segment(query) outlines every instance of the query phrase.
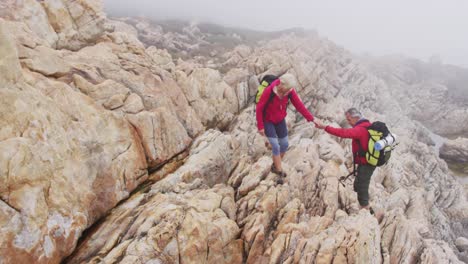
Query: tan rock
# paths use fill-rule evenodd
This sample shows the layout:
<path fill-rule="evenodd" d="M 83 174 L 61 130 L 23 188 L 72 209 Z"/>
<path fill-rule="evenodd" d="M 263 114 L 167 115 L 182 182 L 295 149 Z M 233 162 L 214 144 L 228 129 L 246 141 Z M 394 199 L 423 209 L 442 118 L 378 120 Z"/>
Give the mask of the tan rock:
<path fill-rule="evenodd" d="M 119 108 L 124 105 L 124 101 L 126 100 L 126 95 L 121 94 L 117 94 L 112 96 L 107 100 L 107 101 L 103 103 L 103 105 L 106 109 L 113 110 Z"/>
<path fill-rule="evenodd" d="M 98 1 L 82 0 L 78 1 L 64 0 L 46 0 L 44 3 L 44 8 L 46 11 L 50 21 L 50 23 L 58 34 L 57 48 L 76 50 L 80 49 L 96 41 L 103 33 L 112 29 L 110 25 L 107 23 L 105 14 L 102 11 L 102 2 Z"/>
<path fill-rule="evenodd" d="M 140 49 L 137 47 L 128 47 L 124 44 L 117 45 L 113 43 L 100 43 L 92 47 L 83 48 L 80 52 L 71 55 L 66 58 L 70 61 L 74 68 L 79 69 L 89 82 L 94 83 L 101 83 L 107 80 L 111 80 L 124 86 L 140 97 L 146 110 L 150 110 L 161 107 L 164 107 L 177 117 L 178 121 L 182 123 L 189 136 L 194 137 L 202 132 L 204 128 L 199 118 L 188 102 L 182 90 L 172 78 L 171 74 L 154 65 L 149 68 L 143 65 L 151 65 L 152 61 L 150 57 L 146 54 L 144 49 Z M 137 104 L 137 112 L 142 105 Z M 127 49 L 136 49 L 131 51 Z"/>
<path fill-rule="evenodd" d="M 193 142 L 189 153 L 189 157 L 186 161 L 184 165 L 175 172 L 168 175 L 162 180 L 157 183 L 152 187 L 153 191 L 162 191 L 173 190 L 176 185 L 181 182 L 190 183 L 198 179 L 203 183 L 209 186 L 213 186 L 217 184 L 226 182 L 231 172 L 237 164 L 238 160 L 238 153 L 235 152 L 237 143 L 232 137 L 215 130 L 209 130 L 199 137 Z"/>
<path fill-rule="evenodd" d="M 2 210 L 1 224 L 3 232 L 1 241 L 2 247 L 2 259 L 7 263 L 25 263 L 30 262 L 43 263 L 58 262 L 72 252 L 82 231 L 103 215 L 125 197 L 147 177 L 146 164 L 139 140 L 131 126 L 107 113 L 101 111 L 88 99 L 62 83 L 39 78 L 34 80 L 34 88 L 28 85 L 0 89 L 1 110 L 0 153 L 2 162 L 0 163 Z"/>
<path fill-rule="evenodd" d="M 17 82 L 21 75 L 21 67 L 18 58 L 18 53 L 14 43 L 10 36 L 8 31 L 6 31 L 5 26 L 5 21 L 0 18 L 0 86 L 5 86 L 5 85 Z"/>
<path fill-rule="evenodd" d="M 98 104 L 102 104 L 106 108 L 112 110 L 123 106 L 124 102 L 127 98 L 129 96 L 130 90 L 121 84 L 116 82 L 112 80 L 107 80 L 99 84 L 94 85 L 79 75 L 75 74 L 73 78 L 75 85 L 80 91 L 94 99 Z"/>
<path fill-rule="evenodd" d="M 459 260 L 459 258 L 455 255 L 453 251 L 445 241 L 424 240 L 425 247 L 421 255 L 420 260 L 423 263 L 454 263 L 461 264 L 465 262 Z"/>
<path fill-rule="evenodd" d="M 136 28 L 129 24 L 122 21 L 117 20 L 113 20 L 109 19 L 108 22 L 114 29 L 114 32 L 123 32 L 133 36 L 138 37 L 138 32 Z"/>
<path fill-rule="evenodd" d="M 52 76 L 59 77 L 64 75 L 70 71 L 71 69 L 70 65 L 63 59 L 59 52 L 47 47 L 43 46 L 38 46 L 34 50 L 30 50 L 22 55 L 25 57 L 20 61 L 32 71 L 38 72 L 44 75 L 48 76 Z"/>
<path fill-rule="evenodd" d="M 123 108 L 123 110 L 127 113 L 132 114 L 136 114 L 144 110 L 144 106 L 142 100 L 137 94 L 133 93 L 131 93 L 127 98 L 124 103 L 125 104 Z"/>
<path fill-rule="evenodd" d="M 48 21 L 48 17 L 45 11 L 40 2 L 32 0 L 16 1 L 12 1 L 8 0 L 2 2 L 0 16 L 8 20 L 24 22 L 33 33 L 38 37 L 46 41 L 49 46 L 55 47 L 58 37 L 56 33 Z"/>
<path fill-rule="evenodd" d="M 468 163 L 468 138 L 462 138 L 460 137 L 456 139 L 447 141 L 443 144 L 440 149 L 440 157 L 451 163 Z M 467 171 L 468 173 L 468 169 L 467 167 Z"/>
<path fill-rule="evenodd" d="M 223 81 L 219 72 L 211 69 L 195 69 L 188 77 L 181 74 L 177 80 L 187 98 L 188 101 L 200 118 L 203 124 L 209 127 L 215 125 L 223 127 L 227 125 L 234 118 L 234 114 L 238 111 L 238 101 L 234 90 Z"/>
<path fill-rule="evenodd" d="M 1 73 L 0 108 L 0 262 L 5 263 L 115 263 L 171 263 L 176 262 L 243 263 L 401 263 L 412 262 L 435 263 L 457 262 L 456 253 L 462 259 L 464 253 L 455 251 L 455 237 L 464 235 L 463 223 L 468 215 L 466 197 L 444 162 L 435 155 L 427 130 L 406 115 L 414 112 L 400 103 L 408 99 L 392 93 L 384 79 L 378 77 L 353 55 L 329 41 L 314 36 L 300 37 L 294 33 L 260 44 L 254 50 L 244 45 L 226 53 L 208 49 L 209 58 L 201 56 L 173 65 L 173 58 L 195 54 L 204 44 L 205 33 L 195 25 L 186 26 L 179 32 L 163 32 L 162 27 L 153 27 L 150 22 L 125 19 L 135 24 L 141 39 L 158 45 L 148 48 L 138 40 L 133 27 L 114 23 L 117 31 L 107 34 L 106 20 L 98 1 L 68 1 L 48 0 L 26 6 L 21 2 L 7 0 L 0 3 L 0 15 L 7 20 L 9 36 L 0 30 L 0 54 L 16 56 L 1 56 L 0 66 L 13 63 L 13 70 Z M 257 132 L 255 117 L 247 99 L 253 96 L 260 77 L 267 73 L 282 74 L 287 72 L 295 74 L 299 83 L 296 89 L 308 108 L 320 118 L 335 126 L 343 126 L 343 111 L 352 106 L 360 108 L 368 119 L 386 121 L 401 140 L 389 164 L 374 171 L 369 189 L 372 207 L 386 213 L 381 224 L 367 210 L 359 210 L 352 182 L 340 185 L 337 178 L 349 173 L 352 161 L 348 140 L 336 138 L 314 128 L 290 107 L 287 119 L 290 148 L 283 159 L 283 167 L 288 174 L 283 185 L 275 184 L 276 175 L 269 173 L 271 151 Z M 415 101 L 416 105 L 436 105 L 448 91 L 439 85 L 432 85 L 422 94 L 430 103 Z M 151 169 L 163 167 L 151 175 L 152 185 L 146 183 L 131 197 L 109 212 L 118 203 L 147 178 L 148 163 Z M 82 239 L 75 254 L 63 261 L 73 250 L 81 233 L 108 212 L 107 217 Z M 53 51 L 55 41 L 46 28 L 49 23 L 58 34 L 58 46 L 69 50 Z M 221 66 L 217 56 L 227 56 L 219 71 L 205 68 Z M 37 14 L 38 25 L 30 26 L 32 19 L 28 14 Z M 449 115 L 465 117 L 457 107 Z M 419 80 L 412 70 L 409 76 L 411 82 Z M 398 67 L 390 74 L 404 77 Z M 220 128 L 202 133 L 206 126 Z M 161 48 L 181 53 L 173 55 Z M 42 15 L 44 6 L 49 20 Z M 24 70 L 18 63 L 20 56 Z"/>
<path fill-rule="evenodd" d="M 460 237 L 456 239 L 455 244 L 461 253 L 462 252 L 468 251 L 468 239 L 463 237 Z"/>
<path fill-rule="evenodd" d="M 150 47 L 146 49 L 146 53 L 150 56 L 154 63 L 156 65 L 164 69 L 164 70 L 173 71 L 175 70 L 175 65 L 171 56 L 166 50 L 160 50 L 153 46 Z"/>
<path fill-rule="evenodd" d="M 121 258 L 123 263 L 134 261 L 140 262 L 157 261 L 196 263 L 204 262 L 215 263 L 242 263 L 242 253 L 243 247 L 241 241 L 237 239 L 239 229 L 235 222 L 229 219 L 219 207 L 221 201 L 227 199 L 234 199 L 232 190 L 224 186 L 218 186 L 212 189 L 201 189 L 195 190 L 181 189 L 179 194 L 170 192 L 166 193 L 140 194 L 118 207 L 101 226 L 98 231 L 81 245 L 79 250 L 69 259 L 69 263 L 78 263 L 98 260 L 96 248 L 99 250 L 99 259 L 106 262 Z M 112 239 L 105 239 L 111 235 Z"/>
<path fill-rule="evenodd" d="M 253 98 L 250 94 L 250 90 L 248 82 L 248 71 L 244 69 L 232 69 L 224 76 L 224 80 L 228 85 L 232 87 L 236 87 L 235 91 L 238 99 L 239 108 L 244 108 L 250 103 Z"/>
<path fill-rule="evenodd" d="M 134 126 L 142 140 L 142 142 L 148 161 L 149 166 L 155 166 L 168 160 L 188 147 L 191 142 L 191 140 L 183 126 L 171 112 L 163 108 L 159 108 L 152 111 L 144 111 L 134 115 L 130 114 L 127 116 L 127 120 Z"/>
<path fill-rule="evenodd" d="M 33 49 L 38 45 L 45 46 L 49 46 L 47 41 L 37 36 L 24 22 L 20 21 L 10 21 L 1 19 L 10 34 L 10 37 L 16 41 L 17 48 L 21 50 L 22 46 Z M 21 53 L 19 51 L 20 58 L 22 58 Z"/>

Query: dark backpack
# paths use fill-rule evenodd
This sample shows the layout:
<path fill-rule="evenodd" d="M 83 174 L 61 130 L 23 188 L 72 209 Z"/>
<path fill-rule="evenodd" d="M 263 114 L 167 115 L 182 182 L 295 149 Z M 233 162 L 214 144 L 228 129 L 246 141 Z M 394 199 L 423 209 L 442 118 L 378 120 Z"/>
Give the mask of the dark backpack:
<path fill-rule="evenodd" d="M 385 165 L 391 157 L 391 152 L 394 147 L 390 146 L 386 146 L 380 150 L 375 150 L 375 143 L 380 140 L 385 138 L 391 134 L 385 123 L 379 121 L 375 121 L 367 128 L 369 135 L 368 148 L 367 152 L 363 153 L 369 165 L 379 167 Z"/>
<path fill-rule="evenodd" d="M 257 89 L 257 92 L 255 98 L 255 104 L 259 104 L 258 103 L 265 89 L 274 81 L 278 79 L 278 76 L 274 75 L 265 75 L 260 82 L 260 84 Z M 271 96 L 270 99 L 271 101 Z M 274 94 L 273 95 L 274 97 Z"/>
<path fill-rule="evenodd" d="M 261 97 L 264 91 L 271 83 L 279 78 L 278 76 L 274 75 L 265 75 L 262 79 L 259 86 L 258 87 L 257 92 L 255 97 L 254 112 L 256 111 L 256 106 L 260 100 Z M 275 94 L 273 91 L 270 95 L 270 96 L 265 107 L 265 110 L 270 101 L 274 98 Z M 292 95 L 290 92 L 288 95 L 288 105 Z"/>

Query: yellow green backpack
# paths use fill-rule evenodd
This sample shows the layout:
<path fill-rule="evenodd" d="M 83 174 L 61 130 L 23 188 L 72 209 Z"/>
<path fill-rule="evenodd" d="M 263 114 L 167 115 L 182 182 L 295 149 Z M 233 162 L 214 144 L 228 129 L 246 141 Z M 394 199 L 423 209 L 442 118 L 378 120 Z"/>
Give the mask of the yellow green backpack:
<path fill-rule="evenodd" d="M 256 95 L 255 99 L 255 103 L 256 105 L 259 101 L 265 89 L 274 81 L 278 79 L 278 76 L 274 75 L 265 75 L 260 82 L 260 85 L 258 86 Z"/>
<path fill-rule="evenodd" d="M 387 145 L 380 150 L 376 150 L 376 143 L 381 140 L 385 140 L 389 135 L 392 136 L 385 123 L 379 121 L 375 121 L 367 128 L 369 135 L 368 148 L 367 152 L 363 153 L 369 165 L 375 166 L 377 167 L 385 165 L 389 160 L 391 156 L 391 152 L 394 147 Z"/>

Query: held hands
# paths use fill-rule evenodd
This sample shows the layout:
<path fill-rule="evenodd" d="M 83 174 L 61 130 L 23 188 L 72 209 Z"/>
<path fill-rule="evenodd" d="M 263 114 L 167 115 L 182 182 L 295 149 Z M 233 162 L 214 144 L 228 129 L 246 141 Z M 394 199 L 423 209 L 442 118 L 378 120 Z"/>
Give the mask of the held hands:
<path fill-rule="evenodd" d="M 313 123 L 314 123 L 316 128 L 323 129 L 327 126 L 325 125 L 324 125 L 322 121 L 316 118 L 317 119 L 314 119 Z"/>

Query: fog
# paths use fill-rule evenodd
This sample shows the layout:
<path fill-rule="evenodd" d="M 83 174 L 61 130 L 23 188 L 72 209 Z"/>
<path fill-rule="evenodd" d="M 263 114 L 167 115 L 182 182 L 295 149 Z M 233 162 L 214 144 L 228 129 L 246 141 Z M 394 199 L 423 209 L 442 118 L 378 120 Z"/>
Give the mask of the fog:
<path fill-rule="evenodd" d="M 105 8 L 110 15 L 125 16 L 144 16 L 159 19 L 184 19 L 205 22 L 212 22 L 228 26 L 242 27 L 261 30 L 277 30 L 295 27 L 300 27 L 317 30 L 319 34 L 356 53 L 366 53 L 377 56 L 395 54 L 400 54 L 425 60 L 434 55 L 439 56 L 443 63 L 453 64 L 468 67 L 468 0 L 462 0 L 395 0 L 391 1 L 365 0 L 344 1 L 340 0 L 291 0 L 287 1 L 245 0 L 230 1 L 224 0 L 169 0 L 165 1 L 157 0 L 105 0 Z"/>

